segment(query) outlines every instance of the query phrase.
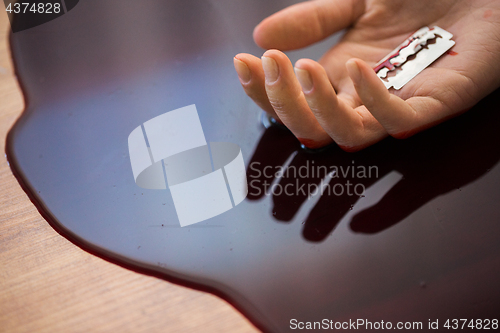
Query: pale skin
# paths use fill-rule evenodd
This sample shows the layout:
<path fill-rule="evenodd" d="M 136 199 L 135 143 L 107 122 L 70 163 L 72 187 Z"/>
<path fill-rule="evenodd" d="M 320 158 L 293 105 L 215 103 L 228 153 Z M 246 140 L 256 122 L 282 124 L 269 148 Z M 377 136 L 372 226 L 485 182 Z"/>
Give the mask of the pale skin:
<path fill-rule="evenodd" d="M 500 0 L 493 0 L 313 0 L 288 7 L 263 20 L 254 30 L 254 39 L 257 44 L 267 50 L 260 59 L 252 55 L 243 53 L 237 55 L 234 60 L 236 70 L 245 91 L 260 107 L 286 126 L 306 147 L 317 148 L 334 142 L 347 151 L 358 151 L 379 141 L 389 135 L 398 138 L 405 138 L 468 110 L 480 100 L 500 86 Z M 400 90 L 387 90 L 372 68 L 381 59 L 407 38 L 411 33 L 424 26 L 431 27 L 435 25 L 451 32 L 456 43 L 449 54 L 444 55 L 409 82 Z M 348 28 L 343 38 L 317 61 L 302 58 L 293 65 L 283 51 L 303 48 L 345 28 Z"/>

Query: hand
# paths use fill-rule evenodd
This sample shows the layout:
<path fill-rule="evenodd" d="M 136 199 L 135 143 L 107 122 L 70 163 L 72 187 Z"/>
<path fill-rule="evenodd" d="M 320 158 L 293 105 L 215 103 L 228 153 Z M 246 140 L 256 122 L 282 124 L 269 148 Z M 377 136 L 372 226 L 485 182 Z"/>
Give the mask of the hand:
<path fill-rule="evenodd" d="M 397 138 L 405 138 L 468 110 L 481 99 L 500 86 L 500 1 L 478 0 L 403 1 L 398 0 L 314 0 L 291 6 L 263 20 L 254 30 L 254 39 L 258 45 L 266 49 L 292 50 L 305 47 L 347 27 L 346 33 L 338 44 L 332 47 L 318 62 L 308 59 L 297 60 L 294 68 L 286 55 L 279 50 L 268 50 L 261 59 L 248 54 L 238 54 L 233 61 L 245 92 L 263 109 L 288 127 L 302 143 L 311 148 L 318 148 L 334 141 L 347 152 L 360 150 L 390 135 Z M 420 27 L 436 25 L 451 32 L 456 43 L 451 54 L 445 54 L 404 86 L 401 90 L 387 90 L 372 68 L 382 58 Z"/>
<path fill-rule="evenodd" d="M 459 212 L 449 208 L 461 196 L 460 191 L 466 191 L 477 199 L 481 212 L 475 220 L 496 220 L 488 214 L 488 204 L 496 205 L 492 195 L 498 192 L 494 184 L 485 179 L 493 175 L 493 171 L 500 161 L 500 133 L 497 129 L 500 119 L 498 108 L 500 97 L 500 89 L 476 105 L 470 113 L 427 131 L 418 137 L 403 141 L 389 139 L 355 154 L 343 152 L 333 144 L 322 152 L 311 154 L 301 149 L 293 136 L 279 126 L 272 126 L 265 130 L 247 166 L 248 200 L 257 201 L 269 195 L 272 218 L 279 223 L 302 223 L 302 238 L 312 242 L 323 242 L 344 218 L 352 232 L 367 234 L 379 233 L 399 223 L 418 211 L 436 219 L 433 223 L 447 223 L 446 229 L 452 232 L 462 217 Z M 354 166 L 363 166 L 368 174 L 362 174 L 341 171 Z M 325 168 L 330 172 L 335 165 L 338 169 L 337 177 L 325 176 Z M 426 225 L 424 220 L 410 218 L 407 222 Z M 361 189 L 367 189 L 366 198 L 359 197 Z M 485 187 L 476 182 L 480 179 L 490 185 Z M 477 205 L 474 200 L 469 205 Z"/>

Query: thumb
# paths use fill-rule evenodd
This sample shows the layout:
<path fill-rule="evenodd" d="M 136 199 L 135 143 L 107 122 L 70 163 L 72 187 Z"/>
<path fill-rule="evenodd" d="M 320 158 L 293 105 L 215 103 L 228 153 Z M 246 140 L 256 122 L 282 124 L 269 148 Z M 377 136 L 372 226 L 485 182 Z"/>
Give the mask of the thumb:
<path fill-rule="evenodd" d="M 365 9 L 364 0 L 314 0 L 293 5 L 282 10 L 266 18 L 254 29 L 253 36 L 256 43 L 261 47 L 265 49 L 275 48 L 283 51 L 301 48 L 317 42 L 342 29 L 347 27 L 355 22 L 363 13 Z"/>

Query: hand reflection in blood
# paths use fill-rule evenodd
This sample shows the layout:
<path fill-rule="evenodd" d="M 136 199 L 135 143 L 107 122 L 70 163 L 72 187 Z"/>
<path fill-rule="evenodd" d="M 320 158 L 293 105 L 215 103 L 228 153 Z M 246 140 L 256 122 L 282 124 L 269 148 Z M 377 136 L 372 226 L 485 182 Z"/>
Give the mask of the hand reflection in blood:
<path fill-rule="evenodd" d="M 301 148 L 296 138 L 285 128 L 275 125 L 266 129 L 258 144 L 247 170 L 250 200 L 260 200 L 269 192 L 273 202 L 272 215 L 278 222 L 291 223 L 298 211 L 309 198 L 309 190 L 327 182 L 330 189 L 321 195 L 304 222 L 303 237 L 312 242 L 322 242 L 357 202 L 364 199 L 355 193 L 354 186 L 361 183 L 366 190 L 394 170 L 404 177 L 387 191 L 378 202 L 353 216 L 350 225 L 351 231 L 370 234 L 381 232 L 403 220 L 415 211 L 436 197 L 462 187 L 484 175 L 500 160 L 500 132 L 496 130 L 500 117 L 494 106 L 500 102 L 500 92 L 496 91 L 467 113 L 458 118 L 403 141 L 389 138 L 362 151 L 350 153 L 344 151 L 334 144 L 318 153 L 311 153 Z M 378 177 L 365 175 L 358 174 L 361 166 L 367 170 L 371 166 L 377 168 Z M 334 166 L 341 168 L 339 176 L 329 179 L 324 170 L 331 171 Z M 299 169 L 310 170 L 306 177 L 301 177 Z M 350 166 L 356 166 L 355 173 L 345 171 Z M 347 183 L 351 183 L 349 196 L 347 192 Z M 340 186 L 345 190 L 339 196 Z"/>

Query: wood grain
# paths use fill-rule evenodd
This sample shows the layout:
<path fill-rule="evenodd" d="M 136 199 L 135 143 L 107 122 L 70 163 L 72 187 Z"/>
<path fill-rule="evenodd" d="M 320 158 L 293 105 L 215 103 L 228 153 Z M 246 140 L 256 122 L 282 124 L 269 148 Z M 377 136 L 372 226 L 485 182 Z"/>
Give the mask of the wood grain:
<path fill-rule="evenodd" d="M 0 332 L 258 332 L 256 328 L 229 304 L 216 296 L 169 283 L 163 280 L 133 272 L 89 254 L 62 237 L 50 227 L 27 197 L 12 174 L 4 154 L 0 158 Z M 0 94 L 0 146 L 5 152 L 5 138 L 8 131 L 24 108 L 23 98 L 12 67 L 7 40 L 10 29 L 7 17 L 0 4 Z"/>

